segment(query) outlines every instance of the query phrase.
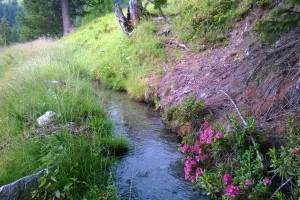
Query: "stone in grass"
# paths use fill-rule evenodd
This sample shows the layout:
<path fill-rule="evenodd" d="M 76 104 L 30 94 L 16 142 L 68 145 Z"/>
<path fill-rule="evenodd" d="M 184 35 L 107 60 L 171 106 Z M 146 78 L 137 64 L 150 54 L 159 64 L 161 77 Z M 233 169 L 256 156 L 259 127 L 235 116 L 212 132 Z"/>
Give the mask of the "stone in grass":
<path fill-rule="evenodd" d="M 3 200 L 29 200 L 33 198 L 31 198 L 31 194 L 38 186 L 38 181 L 40 177 L 47 173 L 47 169 L 44 169 L 35 174 L 28 176 L 27 176 L 7 185 L 0 187 L 0 199 Z"/>
<path fill-rule="evenodd" d="M 56 117 L 56 113 L 52 111 L 47 111 L 44 115 L 40 116 L 37 120 L 37 123 L 39 127 L 45 127 L 50 125 L 53 124 L 54 120 L 55 122 Z"/>

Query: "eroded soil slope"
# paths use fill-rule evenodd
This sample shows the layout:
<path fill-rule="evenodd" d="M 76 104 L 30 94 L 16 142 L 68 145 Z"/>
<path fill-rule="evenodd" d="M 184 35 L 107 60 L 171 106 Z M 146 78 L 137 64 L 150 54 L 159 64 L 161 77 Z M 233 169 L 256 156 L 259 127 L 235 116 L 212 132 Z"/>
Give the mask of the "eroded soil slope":
<path fill-rule="evenodd" d="M 284 133 L 285 123 L 288 113 L 292 111 L 297 113 L 300 108 L 300 90 L 299 86 L 300 66 L 300 30 L 297 30 L 284 36 L 272 46 L 263 45 L 254 31 L 256 20 L 260 18 L 265 13 L 257 11 L 252 13 L 242 21 L 237 24 L 231 33 L 227 44 L 218 47 L 208 48 L 199 52 L 190 51 L 182 44 L 178 42 L 170 42 L 173 37 L 169 30 L 165 31 L 161 31 L 162 23 L 166 22 L 158 22 L 159 26 L 158 34 L 166 34 L 168 37 L 164 37 L 166 50 L 168 54 L 168 61 L 163 65 L 164 73 L 159 77 L 149 79 L 150 88 L 155 88 L 156 94 L 160 101 L 159 108 L 162 109 L 180 103 L 185 97 L 193 95 L 200 99 L 204 99 L 208 108 L 212 111 L 217 122 L 223 122 L 228 121 L 227 117 L 235 112 L 233 106 L 223 91 L 227 93 L 235 102 L 245 116 L 255 116 L 259 121 L 258 125 L 266 129 L 270 130 L 271 136 L 279 137 Z M 181 51 L 181 55 L 178 59 L 178 51 Z"/>

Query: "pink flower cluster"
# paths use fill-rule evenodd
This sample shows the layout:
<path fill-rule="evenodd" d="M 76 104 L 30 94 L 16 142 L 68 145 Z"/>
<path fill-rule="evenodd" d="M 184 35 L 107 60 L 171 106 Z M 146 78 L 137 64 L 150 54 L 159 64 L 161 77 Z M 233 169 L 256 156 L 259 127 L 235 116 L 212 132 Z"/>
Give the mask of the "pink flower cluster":
<path fill-rule="evenodd" d="M 268 186 L 271 185 L 271 180 L 267 177 L 265 177 L 262 181 L 264 185 L 264 186 Z"/>
<path fill-rule="evenodd" d="M 240 191 L 239 187 L 232 184 L 232 178 L 233 178 L 231 174 L 227 173 L 225 173 L 223 177 L 223 181 L 226 186 L 225 193 L 225 195 L 233 198 L 237 197 L 240 193 Z"/>
<path fill-rule="evenodd" d="M 225 195 L 233 198 L 237 197 L 240 193 L 240 189 L 236 186 L 232 184 L 230 184 L 230 186 L 229 184 L 225 190 Z"/>
<path fill-rule="evenodd" d="M 202 169 L 198 167 L 197 168 L 197 164 L 196 160 L 189 156 L 188 156 L 185 163 L 184 169 L 185 175 L 185 179 L 187 180 L 194 181 L 199 177 L 202 175 Z M 193 170 L 194 171 L 195 171 L 193 176 L 192 173 L 193 175 Z"/>
<path fill-rule="evenodd" d="M 196 135 L 194 144 L 188 145 L 190 144 L 182 144 L 180 147 L 180 151 L 183 153 L 188 155 L 185 162 L 184 170 L 185 174 L 185 178 L 186 180 L 195 181 L 202 174 L 202 170 L 200 166 L 200 163 L 208 159 L 209 159 L 209 148 L 211 144 L 215 141 L 220 139 L 223 138 L 223 134 L 218 132 L 213 131 L 210 127 L 209 129 L 209 124 L 206 120 L 202 125 L 205 129 L 203 131 Z"/>
<path fill-rule="evenodd" d="M 212 144 L 214 140 L 216 140 L 220 139 L 224 137 L 222 133 L 218 132 L 215 133 L 211 128 L 207 128 L 202 132 L 200 133 L 199 138 L 200 143 L 205 144 Z"/>
<path fill-rule="evenodd" d="M 223 177 L 223 181 L 225 185 L 227 185 L 231 184 L 232 178 L 232 176 L 230 174 L 226 173 L 225 173 Z"/>
<path fill-rule="evenodd" d="M 246 179 L 244 182 L 245 186 L 247 187 L 251 187 L 254 183 L 255 182 L 251 179 Z"/>

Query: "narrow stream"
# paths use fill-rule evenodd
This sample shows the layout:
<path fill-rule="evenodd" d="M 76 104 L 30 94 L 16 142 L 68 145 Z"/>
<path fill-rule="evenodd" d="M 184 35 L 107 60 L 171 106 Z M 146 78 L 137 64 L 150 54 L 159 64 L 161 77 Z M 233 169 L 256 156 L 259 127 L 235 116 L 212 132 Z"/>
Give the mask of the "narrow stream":
<path fill-rule="evenodd" d="M 178 151 L 178 142 L 175 135 L 166 130 L 159 116 L 145 105 L 131 101 L 126 95 L 105 90 L 100 90 L 99 94 L 115 127 L 115 131 L 118 136 L 125 137 L 129 140 L 130 146 L 130 151 L 121 160 L 116 169 L 115 181 L 118 189 L 119 199 L 124 200 L 177 200 L 189 199 L 206 200 L 207 198 L 199 192 L 193 191 L 192 185 L 183 179 L 183 167 L 180 161 L 182 156 Z"/>

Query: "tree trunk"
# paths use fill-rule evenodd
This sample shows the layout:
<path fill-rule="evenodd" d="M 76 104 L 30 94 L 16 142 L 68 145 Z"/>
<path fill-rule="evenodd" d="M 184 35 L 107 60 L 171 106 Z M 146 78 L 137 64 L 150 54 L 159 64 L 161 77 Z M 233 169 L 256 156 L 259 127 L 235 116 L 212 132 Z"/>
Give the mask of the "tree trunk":
<path fill-rule="evenodd" d="M 123 31 L 124 32 L 128 34 L 131 32 L 132 32 L 133 28 L 130 24 L 129 20 L 124 15 L 122 9 L 119 4 L 116 4 L 115 9 L 115 13 L 119 21 L 119 23 Z"/>
<path fill-rule="evenodd" d="M 72 28 L 70 16 L 69 5 L 69 1 L 67 0 L 61 0 L 61 4 L 62 14 L 63 23 L 64 35 L 68 35 L 72 30 Z"/>
<path fill-rule="evenodd" d="M 119 4 L 116 4 L 115 9 L 115 13 L 119 21 L 121 27 L 124 33 L 130 34 L 137 25 L 143 13 L 143 9 L 142 2 L 141 0 L 130 0 L 129 3 L 127 17 L 124 16 L 122 9 Z"/>
<path fill-rule="evenodd" d="M 139 20 L 143 13 L 143 8 L 142 1 L 140 0 L 130 0 L 129 2 L 129 6 L 130 22 L 131 26 L 135 28 L 137 25 Z"/>

